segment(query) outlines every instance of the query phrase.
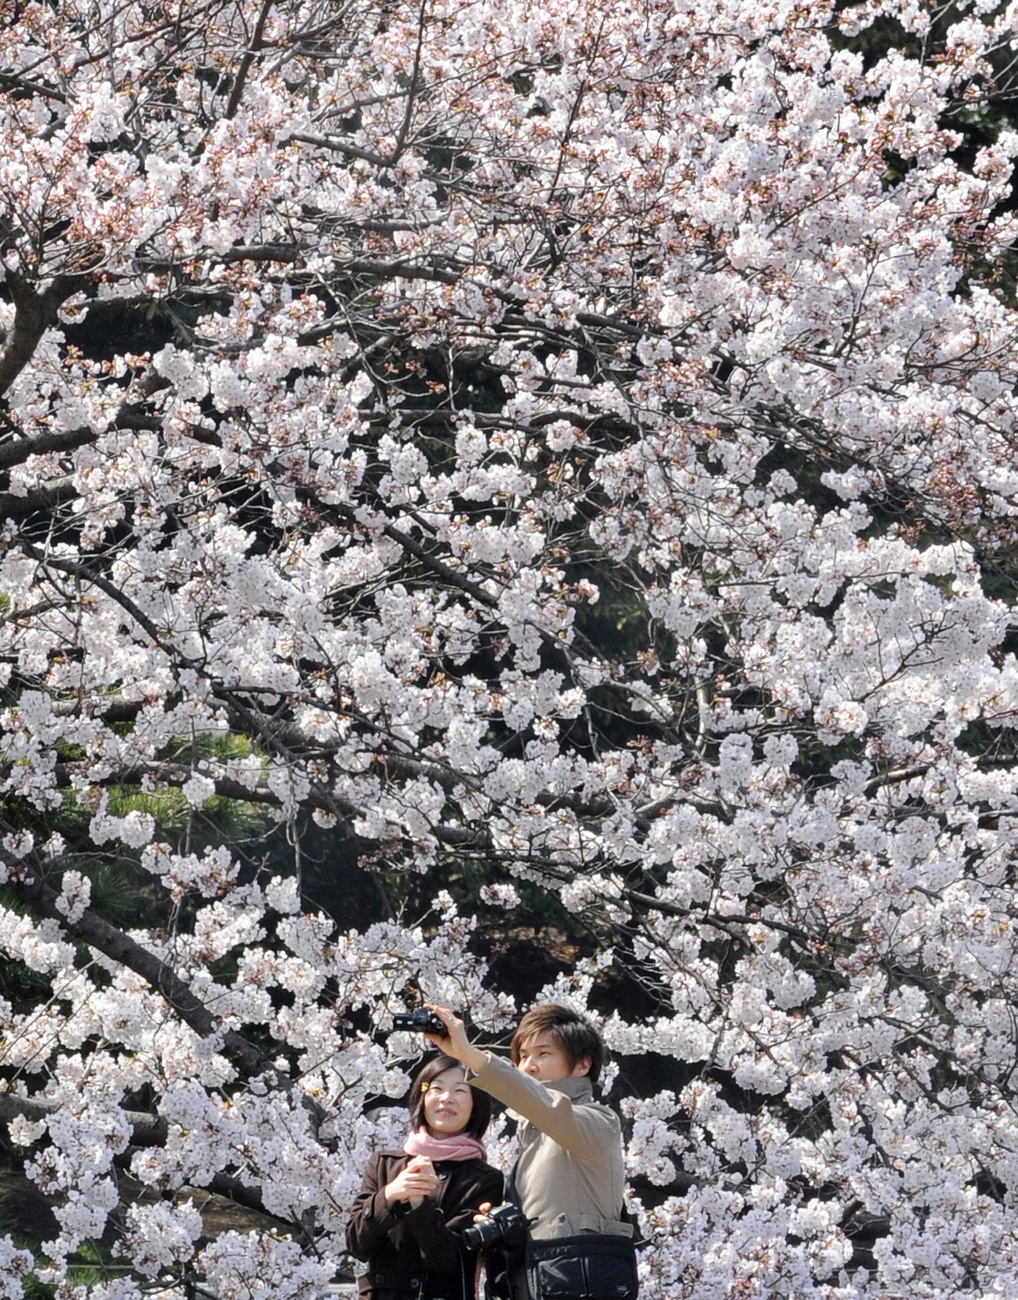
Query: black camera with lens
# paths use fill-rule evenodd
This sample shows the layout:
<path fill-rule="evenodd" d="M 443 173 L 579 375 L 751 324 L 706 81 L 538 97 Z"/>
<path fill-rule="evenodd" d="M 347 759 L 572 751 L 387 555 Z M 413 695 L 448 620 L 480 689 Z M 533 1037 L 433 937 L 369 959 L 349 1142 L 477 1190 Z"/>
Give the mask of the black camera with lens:
<path fill-rule="evenodd" d="M 412 1011 L 403 1013 L 392 1013 L 393 1029 L 422 1033 L 433 1033 L 444 1037 L 448 1037 L 448 1032 L 443 1022 L 433 1013 L 425 1008 L 419 1008 Z"/>
<path fill-rule="evenodd" d="M 521 1248 L 527 1241 L 528 1222 L 517 1205 L 507 1203 L 493 1208 L 484 1216 L 465 1229 L 461 1235 L 464 1246 L 468 1251 L 487 1250 L 495 1246 L 505 1249 Z"/>

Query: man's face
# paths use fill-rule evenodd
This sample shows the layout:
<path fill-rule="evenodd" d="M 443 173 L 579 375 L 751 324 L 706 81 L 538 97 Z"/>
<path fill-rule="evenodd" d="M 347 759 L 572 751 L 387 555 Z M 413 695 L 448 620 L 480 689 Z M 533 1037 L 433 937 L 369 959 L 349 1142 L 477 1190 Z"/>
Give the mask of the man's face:
<path fill-rule="evenodd" d="M 544 1031 L 533 1034 L 521 1045 L 517 1069 L 542 1082 L 556 1081 L 571 1076 L 582 1076 L 588 1073 L 590 1066 L 589 1060 L 583 1059 L 571 1068 L 566 1054 L 550 1033 Z"/>

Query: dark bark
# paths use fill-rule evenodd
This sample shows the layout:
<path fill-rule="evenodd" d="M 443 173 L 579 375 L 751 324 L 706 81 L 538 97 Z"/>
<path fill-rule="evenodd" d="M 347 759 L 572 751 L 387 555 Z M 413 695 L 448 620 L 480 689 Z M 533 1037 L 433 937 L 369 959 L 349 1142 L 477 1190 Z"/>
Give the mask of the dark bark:
<path fill-rule="evenodd" d="M 46 1118 L 61 1108 L 61 1104 L 49 1100 L 23 1097 L 7 1093 L 0 1093 L 0 1120 L 8 1121 L 20 1115 L 34 1121 Z M 163 1145 L 166 1139 L 168 1126 L 165 1120 L 159 1116 L 144 1112 L 125 1110 L 124 1114 L 132 1126 L 131 1144 L 136 1147 Z"/>
<path fill-rule="evenodd" d="M 0 394 L 4 394 L 31 359 L 46 329 L 56 323 L 60 305 L 89 282 L 86 275 L 60 275 L 53 278 L 42 292 L 38 292 L 32 284 L 20 275 L 8 271 L 6 280 L 15 308 L 15 319 L 3 354 L 0 358 Z"/>
<path fill-rule="evenodd" d="M 78 920 L 69 921 L 56 905 L 61 896 L 23 863 L 0 852 L 0 860 L 8 871 L 7 888 L 20 900 L 39 914 L 57 921 L 68 933 L 139 975 L 162 996 L 175 1014 L 202 1038 L 220 1037 L 219 1051 L 247 1078 L 262 1077 L 272 1086 L 295 1094 L 316 1124 L 325 1118 L 324 1110 L 299 1090 L 294 1083 L 277 1069 L 271 1059 L 234 1030 L 221 1031 L 218 1020 L 164 960 L 87 908 Z"/>

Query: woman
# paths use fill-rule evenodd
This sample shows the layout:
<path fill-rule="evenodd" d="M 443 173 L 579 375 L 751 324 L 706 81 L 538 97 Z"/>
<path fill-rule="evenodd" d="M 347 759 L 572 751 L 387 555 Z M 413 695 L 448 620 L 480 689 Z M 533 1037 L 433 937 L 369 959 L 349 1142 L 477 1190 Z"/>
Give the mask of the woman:
<path fill-rule="evenodd" d="M 409 1095 L 411 1130 L 403 1151 L 380 1151 L 369 1160 L 360 1192 L 354 1202 L 347 1229 L 348 1250 L 368 1266 L 358 1280 L 360 1300 L 474 1300 L 477 1256 L 462 1247 L 461 1232 L 470 1226 L 481 1202 L 501 1203 L 503 1175 L 487 1163 L 480 1139 L 490 1120 L 490 1101 L 485 1093 L 473 1090 L 466 1081 L 464 1066 L 441 1053 L 419 1072 Z"/>

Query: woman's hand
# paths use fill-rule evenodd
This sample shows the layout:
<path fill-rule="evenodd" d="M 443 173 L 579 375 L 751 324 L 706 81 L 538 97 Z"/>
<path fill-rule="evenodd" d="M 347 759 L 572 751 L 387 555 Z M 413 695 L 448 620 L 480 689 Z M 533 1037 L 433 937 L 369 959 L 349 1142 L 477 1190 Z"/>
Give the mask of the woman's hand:
<path fill-rule="evenodd" d="M 407 1200 L 413 1208 L 417 1208 L 427 1196 L 437 1190 L 439 1181 L 431 1160 L 425 1156 L 416 1156 L 410 1160 L 408 1164 L 384 1189 L 384 1195 L 387 1205 L 392 1206 L 396 1201 Z"/>
<path fill-rule="evenodd" d="M 479 1072 L 489 1063 L 487 1053 L 471 1045 L 467 1037 L 464 1022 L 447 1008 L 432 1004 L 424 1004 L 446 1025 L 447 1033 L 443 1036 L 431 1033 L 423 1035 L 451 1058 L 461 1061 L 470 1071 Z"/>

